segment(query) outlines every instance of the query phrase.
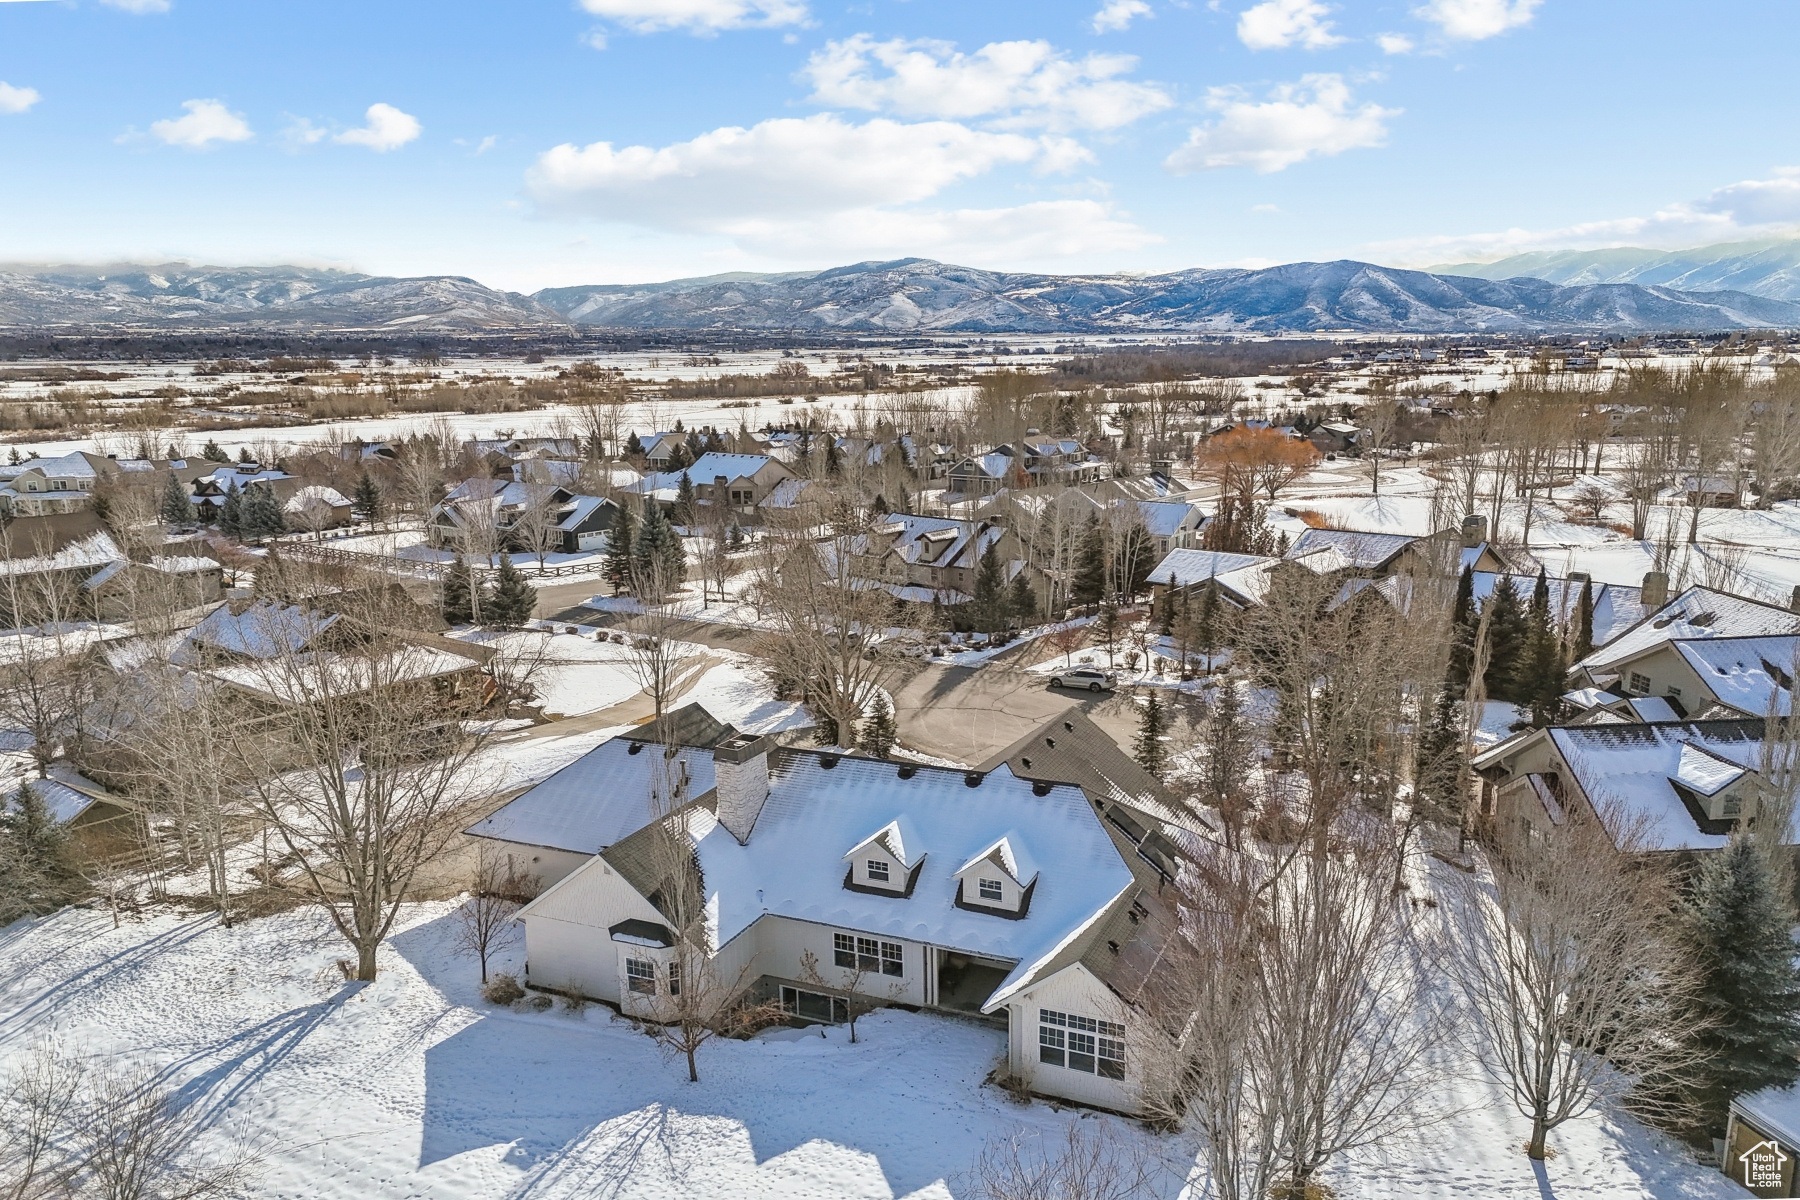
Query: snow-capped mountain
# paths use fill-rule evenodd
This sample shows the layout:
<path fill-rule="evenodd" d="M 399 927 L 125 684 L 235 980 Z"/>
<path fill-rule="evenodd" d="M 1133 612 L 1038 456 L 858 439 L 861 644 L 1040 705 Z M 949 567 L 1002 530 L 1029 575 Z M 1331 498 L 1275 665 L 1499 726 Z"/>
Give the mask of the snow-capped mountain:
<path fill-rule="evenodd" d="M 0 267 L 0 328 L 237 328 L 452 332 L 509 329 L 595 328 L 873 333 L 1115 332 L 1138 331 L 1239 332 L 1319 331 L 1406 332 L 1661 331 L 1800 326 L 1800 302 L 1730 290 L 1699 291 L 1626 283 L 1557 284 L 1534 278 L 1497 279 L 1386 268 L 1353 261 L 1293 264 L 1260 270 L 1190 270 L 1151 276 L 999 273 L 916 258 L 807 272 L 725 275 L 641 285 L 604 285 L 548 289 L 531 296 L 499 291 L 464 277 L 389 278 L 297 267 L 226 269 L 179 264 L 106 268 Z"/>
<path fill-rule="evenodd" d="M 1564 285 L 1619 283 L 1664 286 L 1685 291 L 1733 290 L 1776 299 L 1800 301 L 1800 239 L 1775 239 L 1714 245 L 1679 251 L 1663 251 L 1639 248 L 1611 248 L 1587 251 L 1556 251 L 1523 253 L 1487 263 L 1464 263 L 1428 268 L 1432 272 L 1495 279 L 1529 276 Z"/>

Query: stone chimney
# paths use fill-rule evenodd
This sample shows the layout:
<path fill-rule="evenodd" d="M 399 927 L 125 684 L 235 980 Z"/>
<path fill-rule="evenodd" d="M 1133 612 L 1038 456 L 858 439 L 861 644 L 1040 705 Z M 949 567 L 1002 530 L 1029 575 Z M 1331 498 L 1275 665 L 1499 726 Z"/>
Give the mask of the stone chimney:
<path fill-rule="evenodd" d="M 1591 577 L 1589 573 L 1577 571 L 1575 572 L 1570 572 L 1568 576 L 1568 583 L 1571 589 L 1575 589 L 1575 585 L 1585 585 L 1591 582 Z"/>
<path fill-rule="evenodd" d="M 1668 602 L 1668 589 L 1669 583 L 1667 573 L 1658 571 L 1650 571 L 1644 576 L 1641 587 L 1641 602 L 1647 610 L 1659 609 Z"/>
<path fill-rule="evenodd" d="M 774 743 L 770 736 L 739 733 L 718 744 L 713 751 L 716 786 L 716 814 L 720 822 L 742 845 L 747 843 L 754 825 L 769 794 L 768 754 Z"/>
<path fill-rule="evenodd" d="M 1470 514 L 1462 520 L 1462 543 L 1465 548 L 1472 548 L 1488 541 L 1488 522 L 1486 517 L 1476 514 Z"/>

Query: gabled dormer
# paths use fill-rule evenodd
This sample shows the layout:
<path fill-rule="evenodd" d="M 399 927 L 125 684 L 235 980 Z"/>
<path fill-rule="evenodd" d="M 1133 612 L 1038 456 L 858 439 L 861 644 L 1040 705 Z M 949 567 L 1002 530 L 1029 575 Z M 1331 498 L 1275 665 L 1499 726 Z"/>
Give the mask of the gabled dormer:
<path fill-rule="evenodd" d="M 1014 919 L 1022 918 L 1027 914 L 1038 873 L 1035 865 L 1024 852 L 1016 835 L 1008 833 L 975 855 L 954 874 L 957 887 L 955 902 L 958 907 Z"/>
<path fill-rule="evenodd" d="M 864 839 L 846 853 L 843 860 L 849 865 L 843 884 L 849 890 L 902 897 L 911 895 L 926 854 L 917 835 L 904 818 L 896 818 Z"/>
<path fill-rule="evenodd" d="M 1684 743 L 1680 749 L 1675 773 L 1669 780 L 1703 833 L 1726 835 L 1742 820 L 1754 816 L 1757 798 L 1753 774 L 1740 765 L 1692 743 Z"/>

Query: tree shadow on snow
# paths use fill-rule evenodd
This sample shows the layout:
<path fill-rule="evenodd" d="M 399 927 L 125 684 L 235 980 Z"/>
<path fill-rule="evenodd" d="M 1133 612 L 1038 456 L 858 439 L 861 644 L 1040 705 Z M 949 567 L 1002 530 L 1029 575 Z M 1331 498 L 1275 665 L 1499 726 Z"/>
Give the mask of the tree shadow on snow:
<path fill-rule="evenodd" d="M 212 928 L 217 920 L 208 914 L 185 922 L 150 938 L 134 942 L 71 975 L 0 1016 L 0 1043 L 31 1029 L 39 1019 L 58 1009 L 80 1009 L 84 997 L 92 997 L 120 978 L 129 978 L 151 959 L 187 944 Z M 50 954 L 40 953 L 17 955 L 17 965 L 4 977 L 0 977 L 0 995 L 39 968 Z M 0 938 L 0 955 L 5 955 L 15 943 L 24 944 L 33 934 L 42 932 L 44 921 L 23 921 L 8 928 Z M 91 926 L 79 929 L 80 936 L 65 938 L 65 948 L 94 935 Z M 96 917 L 110 930 L 110 917 Z"/>

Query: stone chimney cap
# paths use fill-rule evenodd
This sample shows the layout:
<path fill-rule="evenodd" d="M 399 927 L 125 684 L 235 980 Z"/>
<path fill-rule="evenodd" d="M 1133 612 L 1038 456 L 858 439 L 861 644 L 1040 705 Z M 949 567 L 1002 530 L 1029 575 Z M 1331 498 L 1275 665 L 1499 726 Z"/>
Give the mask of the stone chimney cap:
<path fill-rule="evenodd" d="M 740 764 L 767 753 L 775 744 L 773 738 L 765 734 L 741 733 L 736 733 L 720 742 L 714 747 L 713 754 L 715 762 L 721 761 L 736 764 Z"/>

